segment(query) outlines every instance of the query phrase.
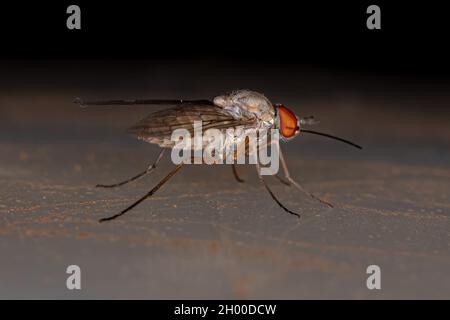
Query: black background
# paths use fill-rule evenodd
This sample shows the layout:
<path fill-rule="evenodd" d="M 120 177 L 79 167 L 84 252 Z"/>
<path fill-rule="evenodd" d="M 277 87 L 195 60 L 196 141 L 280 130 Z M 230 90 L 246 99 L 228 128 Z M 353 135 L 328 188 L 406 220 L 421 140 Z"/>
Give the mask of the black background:
<path fill-rule="evenodd" d="M 308 3 L 292 1 L 251 2 L 235 1 L 187 1 L 181 2 L 163 1 L 130 1 L 113 3 L 106 1 L 78 1 L 41 2 L 19 2 L 4 4 L 0 7 L 1 58 L 9 60 L 100 59 L 105 60 L 109 59 L 122 61 L 158 59 L 216 59 L 246 63 L 312 65 L 371 73 L 394 74 L 409 76 L 430 76 L 447 79 L 450 74 L 448 40 L 448 19 L 443 2 L 377 1 L 346 2 L 341 1 L 313 2 Z M 66 26 L 66 8 L 71 4 L 78 4 L 81 8 L 82 30 L 68 30 Z M 381 7 L 381 30 L 367 30 L 366 25 L 366 7 L 374 3 Z"/>

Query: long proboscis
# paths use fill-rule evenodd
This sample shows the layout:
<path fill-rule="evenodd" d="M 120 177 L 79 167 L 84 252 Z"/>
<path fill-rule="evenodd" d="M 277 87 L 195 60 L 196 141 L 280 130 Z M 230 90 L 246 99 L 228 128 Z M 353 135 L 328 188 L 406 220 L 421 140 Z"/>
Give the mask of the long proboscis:
<path fill-rule="evenodd" d="M 81 107 L 100 106 L 121 106 L 144 105 L 171 105 L 194 104 L 205 104 L 210 105 L 213 103 L 209 100 L 194 100 L 172 99 L 153 99 L 131 100 L 109 100 L 89 101 L 85 101 L 80 98 L 76 98 L 73 102 Z"/>
<path fill-rule="evenodd" d="M 314 131 L 313 130 L 301 129 L 301 132 L 304 132 L 318 135 L 330 138 L 336 140 L 340 141 L 347 144 L 359 149 L 361 149 L 363 148 L 359 145 L 348 140 L 335 136 L 325 133 Z"/>

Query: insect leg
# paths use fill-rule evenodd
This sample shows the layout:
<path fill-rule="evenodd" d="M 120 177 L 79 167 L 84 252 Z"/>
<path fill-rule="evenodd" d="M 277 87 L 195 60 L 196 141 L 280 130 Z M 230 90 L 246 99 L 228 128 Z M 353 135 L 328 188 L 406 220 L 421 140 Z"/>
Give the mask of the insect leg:
<path fill-rule="evenodd" d="M 236 167 L 236 166 L 233 162 L 232 166 L 233 174 L 235 178 L 238 181 L 236 182 L 243 183 L 246 181 L 244 180 L 243 179 L 239 177 Z"/>
<path fill-rule="evenodd" d="M 106 185 L 100 184 L 96 185 L 96 187 L 101 188 L 112 188 L 121 186 L 133 181 L 134 181 L 142 177 L 147 174 L 151 173 L 154 169 L 156 169 L 157 164 L 159 163 L 164 153 L 165 149 L 163 148 L 156 159 L 154 163 L 152 164 L 144 171 L 131 178 L 116 184 Z"/>
<path fill-rule="evenodd" d="M 262 183 L 274 201 L 284 210 L 290 214 L 297 216 L 299 219 L 300 217 L 300 215 L 286 208 L 277 198 L 268 186 L 260 172 L 260 166 L 257 162 L 256 166 L 257 172 L 259 179 Z"/>
<path fill-rule="evenodd" d="M 313 199 L 321 203 L 326 205 L 331 208 L 335 207 L 330 203 L 320 198 L 304 189 L 301 185 L 291 178 L 289 172 L 287 165 L 280 147 L 279 153 L 280 159 L 283 169 L 285 177 L 285 178 L 289 183 L 291 185 L 295 186 L 297 189 L 311 197 Z"/>
<path fill-rule="evenodd" d="M 277 174 L 277 175 L 274 176 L 283 184 L 288 185 L 286 186 L 291 186 L 291 183 L 288 181 L 287 181 L 281 177 Z"/>
<path fill-rule="evenodd" d="M 113 220 L 123 215 L 135 207 L 158 191 L 161 187 L 180 170 L 183 164 L 182 162 L 181 164 L 179 164 L 165 177 L 151 190 L 145 195 L 141 198 L 125 209 L 123 210 L 119 213 L 110 217 L 104 218 L 99 220 L 99 222 L 103 222 Z"/>

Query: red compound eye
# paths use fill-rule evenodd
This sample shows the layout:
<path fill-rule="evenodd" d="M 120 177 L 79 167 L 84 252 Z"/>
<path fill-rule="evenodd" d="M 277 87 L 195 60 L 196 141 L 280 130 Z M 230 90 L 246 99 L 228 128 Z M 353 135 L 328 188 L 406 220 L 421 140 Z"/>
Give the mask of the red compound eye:
<path fill-rule="evenodd" d="M 290 110 L 284 106 L 282 105 L 278 105 L 278 109 L 280 128 L 279 128 L 281 135 L 285 138 L 292 138 L 298 133 L 299 129 L 298 124 L 298 120 L 295 114 Z"/>

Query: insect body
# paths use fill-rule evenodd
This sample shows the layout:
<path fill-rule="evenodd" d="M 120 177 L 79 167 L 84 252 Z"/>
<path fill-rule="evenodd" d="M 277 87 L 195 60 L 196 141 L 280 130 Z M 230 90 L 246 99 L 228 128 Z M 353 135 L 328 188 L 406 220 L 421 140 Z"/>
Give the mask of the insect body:
<path fill-rule="evenodd" d="M 166 149 L 174 148 L 175 142 L 171 138 L 173 130 L 184 129 L 193 134 L 195 130 L 194 125 L 195 121 L 202 121 L 202 130 L 216 129 L 226 134 L 227 130 L 231 128 L 239 128 L 245 131 L 255 130 L 266 131 L 272 129 L 278 130 L 282 139 L 287 141 L 295 137 L 301 132 L 305 132 L 324 136 L 338 140 L 359 148 L 361 147 L 349 141 L 337 137 L 303 128 L 305 126 L 316 123 L 312 117 L 299 118 L 285 106 L 280 104 L 274 105 L 262 94 L 247 90 L 240 90 L 218 96 L 212 100 L 118 100 L 85 102 L 80 99 L 74 101 L 82 106 L 131 105 L 163 105 L 170 106 L 170 108 L 152 113 L 131 127 L 129 131 L 140 139 L 150 143 L 159 145 L 162 149 L 154 163 L 149 166 L 146 170 L 127 180 L 116 184 L 108 185 L 97 185 L 97 187 L 110 188 L 124 185 L 141 177 L 155 170 Z M 179 164 L 151 190 L 145 195 L 130 206 L 117 214 L 100 220 L 101 222 L 112 220 L 124 214 L 152 195 L 182 168 L 183 164 Z M 288 168 L 280 149 L 279 156 L 284 174 L 284 178 L 276 176 L 282 183 L 292 186 L 305 193 L 314 199 L 330 207 L 331 204 L 308 192 L 290 176 Z M 259 179 L 275 202 L 287 212 L 299 217 L 300 215 L 286 208 L 273 193 L 262 176 L 260 164 L 256 163 L 257 172 Z M 234 163 L 232 166 L 234 175 L 239 182 L 243 182 L 238 175 Z"/>

